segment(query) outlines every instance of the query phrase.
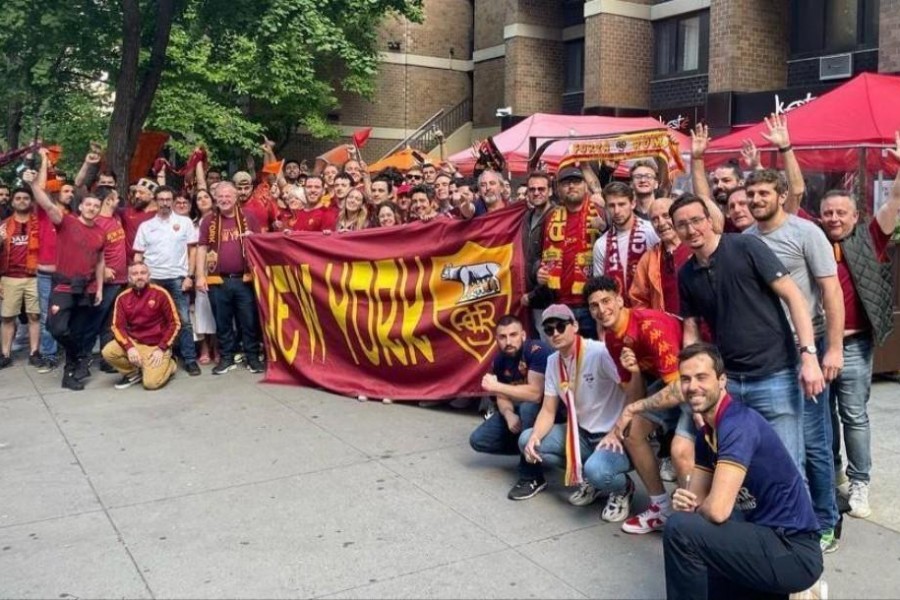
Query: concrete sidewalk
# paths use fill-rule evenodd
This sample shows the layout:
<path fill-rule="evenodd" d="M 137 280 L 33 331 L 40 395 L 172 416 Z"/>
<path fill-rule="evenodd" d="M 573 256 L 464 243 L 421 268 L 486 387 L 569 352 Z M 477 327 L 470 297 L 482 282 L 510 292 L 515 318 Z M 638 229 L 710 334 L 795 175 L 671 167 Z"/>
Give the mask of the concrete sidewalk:
<path fill-rule="evenodd" d="M 628 536 L 617 525 L 599 522 L 599 507 L 569 507 L 556 474 L 548 491 L 527 502 L 509 502 L 505 496 L 515 478 L 513 458 L 478 455 L 468 448 L 468 436 L 481 417 L 469 412 L 357 401 L 309 389 L 258 384 L 259 377 L 244 371 L 190 378 L 183 372 L 161 392 L 112 389 L 116 377 L 97 373 L 83 393 L 60 390 L 58 373 L 39 375 L 32 368 L 16 366 L 0 372 L 0 597 L 7 598 L 530 598 L 657 598 L 665 595 L 660 535 Z M 900 384 L 887 382 L 874 385 L 872 407 L 875 465 L 871 520 L 845 519 L 841 550 L 825 559 L 832 598 L 897 597 L 900 592 L 900 484 Z"/>

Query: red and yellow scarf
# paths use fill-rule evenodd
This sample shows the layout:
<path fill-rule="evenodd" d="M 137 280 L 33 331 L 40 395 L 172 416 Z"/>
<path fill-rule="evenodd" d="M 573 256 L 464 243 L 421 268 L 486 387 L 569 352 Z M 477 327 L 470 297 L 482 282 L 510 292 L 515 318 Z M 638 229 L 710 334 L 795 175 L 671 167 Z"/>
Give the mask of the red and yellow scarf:
<path fill-rule="evenodd" d="M 27 224 L 28 242 L 26 260 L 26 270 L 29 275 L 33 275 L 37 273 L 39 242 L 39 221 L 36 214 L 32 211 L 28 218 Z M 12 241 L 19 224 L 14 217 L 9 217 L 5 223 L 4 253 L 2 273 L 8 272 Z"/>
<path fill-rule="evenodd" d="M 223 217 L 221 212 L 217 211 L 212 214 L 209 231 L 209 248 L 211 249 L 207 254 L 207 272 L 209 276 L 208 283 L 222 283 L 221 278 L 215 272 L 218 262 L 218 257 L 221 241 L 222 223 Z M 238 232 L 238 241 L 240 245 L 242 257 L 244 257 L 245 267 L 245 272 L 247 265 L 243 234 L 249 230 L 249 226 L 243 213 L 237 205 L 234 209 L 234 216 Z M 245 275 L 245 281 L 249 278 Z"/>
<path fill-rule="evenodd" d="M 567 245 L 574 244 L 576 251 L 576 267 L 574 271 L 574 279 L 571 292 L 576 295 L 582 293 L 584 285 L 592 272 L 593 246 L 600 232 L 592 226 L 592 219 L 600 215 L 590 201 L 585 200 L 578 213 L 572 213 L 570 217 L 577 219 L 575 235 L 571 238 L 566 238 L 567 222 L 570 214 L 565 206 L 558 206 L 552 209 L 547 221 L 544 248 L 542 255 L 542 265 L 549 270 L 548 288 L 556 290 L 560 289 L 563 270 L 564 249 Z"/>
<path fill-rule="evenodd" d="M 583 340 L 580 336 L 576 336 L 573 352 L 573 362 L 575 366 L 575 374 L 570 374 L 567 369 L 562 354 L 559 355 L 559 375 L 560 387 L 567 410 L 566 443 L 566 459 L 565 486 L 572 486 L 580 484 L 583 479 L 580 446 L 580 437 L 575 400 L 575 395 L 582 367 L 583 353 L 582 348 Z"/>

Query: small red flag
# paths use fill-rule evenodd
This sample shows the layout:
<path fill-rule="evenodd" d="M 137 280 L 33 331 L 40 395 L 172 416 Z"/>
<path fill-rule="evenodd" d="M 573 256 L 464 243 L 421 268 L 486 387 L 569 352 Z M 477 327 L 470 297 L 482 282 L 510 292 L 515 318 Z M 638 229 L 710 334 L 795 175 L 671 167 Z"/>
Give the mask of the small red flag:
<path fill-rule="evenodd" d="M 354 144 L 357 148 L 362 148 L 365 144 L 370 136 L 372 131 L 372 127 L 368 127 L 357 131 L 352 135 Z"/>

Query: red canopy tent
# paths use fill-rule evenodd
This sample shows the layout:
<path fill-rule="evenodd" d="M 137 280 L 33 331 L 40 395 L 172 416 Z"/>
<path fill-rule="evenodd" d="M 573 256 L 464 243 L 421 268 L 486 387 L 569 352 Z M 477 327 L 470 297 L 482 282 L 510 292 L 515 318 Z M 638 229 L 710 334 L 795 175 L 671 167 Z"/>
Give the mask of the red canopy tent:
<path fill-rule="evenodd" d="M 493 136 L 493 141 L 506 160 L 508 171 L 514 176 L 521 176 L 527 174 L 530 155 L 537 146 L 550 139 L 592 135 L 601 136 L 665 128 L 661 122 L 651 117 L 624 118 L 597 116 L 564 115 L 536 113 L 509 129 Z M 550 171 L 555 171 L 561 158 L 566 155 L 571 141 L 561 140 L 547 147 L 541 157 Z M 453 155 L 449 158 L 463 174 L 472 174 L 476 160 L 471 151 L 467 149 Z M 670 133 L 678 142 L 683 151 L 690 151 L 690 138 L 671 129 Z"/>
<path fill-rule="evenodd" d="M 865 172 L 871 174 L 882 170 L 889 174 L 895 173 L 897 166 L 880 150 L 893 145 L 895 132 L 900 128 L 900 77 L 869 73 L 864 73 L 804 105 L 790 111 L 787 116 L 791 143 L 803 169 L 832 172 L 851 172 L 864 167 Z M 707 154 L 707 167 L 713 167 L 738 156 L 742 140 L 750 138 L 764 154 L 763 165 L 780 167 L 778 153 L 761 135 L 768 130 L 764 122 L 712 141 Z"/>

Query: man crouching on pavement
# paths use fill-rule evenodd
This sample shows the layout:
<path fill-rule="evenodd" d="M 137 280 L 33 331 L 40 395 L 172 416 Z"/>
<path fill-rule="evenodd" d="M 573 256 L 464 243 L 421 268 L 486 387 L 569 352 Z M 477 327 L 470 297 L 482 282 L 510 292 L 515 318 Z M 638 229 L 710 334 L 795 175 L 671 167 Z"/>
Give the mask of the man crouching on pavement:
<path fill-rule="evenodd" d="M 566 468 L 565 485 L 579 487 L 568 499 L 575 506 L 587 506 L 604 494 L 608 498 L 600 518 L 606 521 L 623 521 L 628 515 L 635 486 L 628 476 L 631 466 L 628 456 L 621 451 L 613 429 L 624 407 L 625 394 L 619 385 L 619 374 L 604 342 L 584 339 L 580 335 L 578 322 L 572 310 L 567 305 L 553 304 L 542 313 L 542 328 L 555 351 L 547 360 L 543 403 L 533 428 L 523 431 L 518 441 L 526 461 Z M 561 403 L 566 407 L 566 423 L 555 424 L 556 410 Z"/>
<path fill-rule="evenodd" d="M 148 390 L 158 389 L 165 385 L 178 368 L 172 356 L 171 346 L 177 338 L 181 325 L 176 307 L 172 298 L 166 290 L 150 282 L 150 271 L 144 263 L 133 263 L 128 270 L 130 286 L 118 296 L 114 304 L 112 328 L 114 339 L 102 349 L 103 358 L 123 376 L 115 386 L 116 389 L 125 389 L 139 382 Z"/>
<path fill-rule="evenodd" d="M 523 323 L 516 316 L 506 315 L 498 321 L 495 335 L 499 353 L 494 360 L 491 372 L 483 376 L 482 389 L 496 396 L 498 410 L 470 435 L 470 445 L 477 452 L 496 454 L 520 455 L 518 471 L 520 477 L 508 494 L 509 500 L 526 500 L 536 495 L 547 486 L 541 465 L 527 462 L 519 453 L 518 438 L 522 430 L 532 428 L 540 409 L 544 391 L 544 375 L 548 357 L 553 350 L 541 340 L 528 340 Z"/>
<path fill-rule="evenodd" d="M 823 570 L 822 552 L 819 545 L 819 527 L 803 477 L 773 428 L 760 414 L 731 397 L 727 392 L 724 362 L 717 348 L 709 344 L 697 343 L 684 348 L 679 355 L 680 390 L 695 415 L 702 416 L 704 427 L 697 435 L 695 466 L 687 485 L 674 491 L 673 506 L 677 512 L 668 518 L 664 534 L 664 548 L 667 595 L 668 599 L 743 598 L 787 598 L 788 594 L 805 590 L 816 583 Z"/>

